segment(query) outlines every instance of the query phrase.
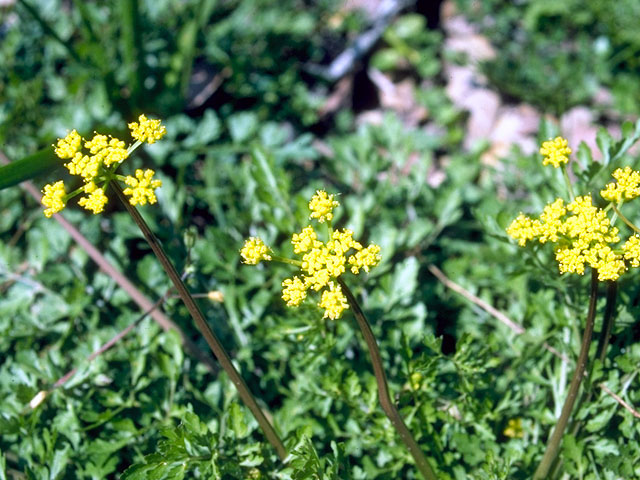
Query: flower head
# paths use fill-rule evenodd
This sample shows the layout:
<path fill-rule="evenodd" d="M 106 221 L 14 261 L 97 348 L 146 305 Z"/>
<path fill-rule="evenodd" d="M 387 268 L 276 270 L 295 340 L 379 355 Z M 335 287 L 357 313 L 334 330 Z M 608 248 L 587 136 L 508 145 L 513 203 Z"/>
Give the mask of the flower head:
<path fill-rule="evenodd" d="M 259 237 L 250 237 L 245 243 L 240 252 L 243 259 L 244 263 L 254 265 L 263 260 L 269 261 L 273 258 L 268 253 L 270 250 Z"/>
<path fill-rule="evenodd" d="M 283 290 L 282 293 L 282 297 L 288 306 L 299 306 L 306 297 L 306 290 L 307 288 L 305 284 L 298 276 L 295 276 L 291 279 L 285 279 L 282 283 Z"/>
<path fill-rule="evenodd" d="M 97 133 L 89 140 L 84 140 L 74 129 L 66 137 L 59 139 L 55 147 L 55 153 L 59 158 L 70 160 L 64 164 L 70 174 L 81 177 L 85 186 L 69 194 L 65 194 L 62 182 L 45 186 L 43 204 L 48 207 L 44 213 L 48 217 L 64 208 L 66 200 L 83 192 L 89 194 L 78 201 L 80 205 L 96 214 L 102 212 L 108 200 L 105 193 L 108 184 L 116 179 L 124 181 L 129 187 L 124 190 L 125 194 L 131 196 L 130 203 L 133 205 L 157 202 L 155 190 L 161 186 L 161 180 L 153 180 L 154 170 L 136 170 L 135 177 L 115 175 L 119 166 L 139 144 L 128 146 L 120 139 Z M 160 120 L 148 120 L 143 114 L 139 119 L 141 124 L 133 123 L 129 125 L 135 133 L 134 138 L 152 143 L 161 138 L 166 132 L 165 127 L 160 125 Z M 96 188 L 96 183 L 103 184 L 101 188 Z"/>
<path fill-rule="evenodd" d="M 311 212 L 310 218 L 316 218 L 318 222 L 323 223 L 326 221 L 331 221 L 334 217 L 332 212 L 334 208 L 339 206 L 339 202 L 333 200 L 334 194 L 328 195 L 326 191 L 319 189 L 309 202 L 309 208 Z"/>
<path fill-rule="evenodd" d="M 612 246 L 620 241 L 619 230 L 612 225 L 604 210 L 593 205 L 591 196 L 579 196 L 565 207 L 561 198 L 546 206 L 538 220 L 520 214 L 507 229 L 507 233 L 519 242 L 519 246 L 525 246 L 528 241 L 536 240 L 542 244 L 547 242 L 556 244 L 554 252 L 560 273 L 571 273 L 584 274 L 586 265 L 598 270 L 598 280 L 617 280 L 626 269 L 625 258 Z M 628 252 L 634 252 L 633 243 L 629 243 Z M 633 254 L 629 253 L 629 260 Z"/>
<path fill-rule="evenodd" d="M 619 203 L 624 200 L 630 200 L 639 196 L 640 196 L 640 172 L 633 170 L 628 166 L 623 169 L 619 168 L 614 171 L 612 175 L 616 180 L 616 182 L 609 183 L 605 189 L 601 190 L 601 196 L 606 200 L 612 202 Z"/>
<path fill-rule="evenodd" d="M 104 193 L 103 188 L 96 188 L 94 183 L 93 186 L 95 188 L 90 188 L 91 194 L 87 197 L 82 197 L 77 203 L 82 206 L 86 209 L 91 211 L 95 214 L 101 213 L 104 209 L 104 206 L 108 203 L 108 199 Z"/>
<path fill-rule="evenodd" d="M 62 159 L 72 158 L 80 148 L 82 139 L 74 128 L 67 136 L 62 139 L 58 139 L 57 146 L 54 147 L 56 156 Z"/>
<path fill-rule="evenodd" d="M 65 198 L 66 193 L 63 181 L 59 181 L 53 184 L 46 184 L 43 190 L 44 194 L 41 201 L 47 208 L 44 212 L 45 216 L 49 218 L 55 213 L 57 213 L 64 209 L 66 205 Z"/>
<path fill-rule="evenodd" d="M 506 437 L 513 438 L 521 438 L 524 436 L 524 432 L 522 424 L 522 418 L 513 418 L 508 421 L 506 427 L 503 432 Z"/>
<path fill-rule="evenodd" d="M 160 120 L 150 120 L 143 114 L 138 117 L 138 122 L 133 122 L 128 124 L 129 128 L 131 131 L 131 136 L 135 139 L 141 142 L 145 142 L 152 144 L 161 139 L 166 133 L 166 128 L 162 126 Z"/>
<path fill-rule="evenodd" d="M 377 265 L 381 259 L 379 245 L 371 244 L 365 248 L 353 238 L 353 231 L 346 229 L 329 230 L 329 235 L 326 241 L 321 241 L 314 227 L 310 225 L 292 235 L 291 242 L 295 253 L 302 256 L 301 260 L 286 260 L 279 256 L 274 259 L 301 266 L 299 274 L 282 281 L 282 297 L 288 307 L 297 307 L 305 300 L 310 290 L 321 292 L 321 299 L 318 305 L 325 310 L 324 318 L 338 319 L 349 306 L 338 281 L 349 266 L 352 274 L 359 274 L 361 269 L 368 273 L 370 268 Z M 332 210 L 340 204 L 333 199 L 333 195 L 327 195 L 325 191 L 319 189 L 309 203 L 312 218 L 316 218 L 321 223 L 332 220 L 333 215 Z M 251 237 L 246 241 L 241 253 L 245 263 L 255 264 L 264 259 L 270 260 L 269 249 L 258 239 Z"/>
<path fill-rule="evenodd" d="M 133 206 L 139 204 L 144 205 L 148 203 L 152 204 L 156 203 L 157 199 L 154 191 L 162 185 L 161 180 L 153 179 L 155 172 L 149 168 L 143 172 L 141 169 L 137 169 L 135 173 L 135 177 L 129 176 L 125 177 L 125 182 L 129 187 L 123 190 L 124 195 L 131 196 L 130 202 Z"/>
<path fill-rule="evenodd" d="M 346 298 L 342 292 L 340 285 L 336 286 L 333 282 L 329 282 L 329 289 L 323 291 L 321 301 L 318 305 L 326 310 L 323 318 L 329 317 L 332 320 L 340 318 L 344 310 L 349 308 Z"/>
<path fill-rule="evenodd" d="M 543 165 L 551 164 L 553 167 L 558 168 L 562 165 L 568 163 L 568 156 L 573 152 L 568 146 L 568 141 L 562 137 L 558 136 L 555 139 L 543 142 L 542 146 L 538 152 L 545 157 L 543 160 Z"/>

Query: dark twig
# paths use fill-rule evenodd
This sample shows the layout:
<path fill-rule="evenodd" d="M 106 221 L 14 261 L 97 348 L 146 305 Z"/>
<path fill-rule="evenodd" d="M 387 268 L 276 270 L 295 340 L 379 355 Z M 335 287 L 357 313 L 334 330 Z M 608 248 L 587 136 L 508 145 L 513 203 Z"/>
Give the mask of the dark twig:
<path fill-rule="evenodd" d="M 339 283 L 354 314 L 368 348 L 377 384 L 379 401 L 383 410 L 412 456 L 418 469 L 425 480 L 437 480 L 437 476 L 408 428 L 405 424 L 390 396 L 386 376 L 377 343 L 367 319 L 351 291 L 342 279 L 338 278 Z"/>
<path fill-rule="evenodd" d="M 151 230 L 135 206 L 131 205 L 117 182 L 110 183 L 119 199 L 140 229 L 151 248 L 169 277 L 204 338 L 225 371 L 229 376 L 245 405 L 249 408 L 261 427 L 265 435 L 276 451 L 281 460 L 285 461 L 287 454 L 284 445 L 270 422 L 267 418 L 243 379 L 232 362 L 226 350 L 207 322 L 202 312 L 183 282 L 171 262 L 168 258 L 157 238 Z"/>
<path fill-rule="evenodd" d="M 549 440 L 542 459 L 533 477 L 534 480 L 538 480 L 547 479 L 549 471 L 559 452 L 559 448 L 567 425 L 573 409 L 587 366 L 589 349 L 592 337 L 596 310 L 597 293 L 599 284 L 598 277 L 598 273 L 596 269 L 592 269 L 591 288 L 587 318 L 580 351 L 576 366 L 560 416 Z"/>

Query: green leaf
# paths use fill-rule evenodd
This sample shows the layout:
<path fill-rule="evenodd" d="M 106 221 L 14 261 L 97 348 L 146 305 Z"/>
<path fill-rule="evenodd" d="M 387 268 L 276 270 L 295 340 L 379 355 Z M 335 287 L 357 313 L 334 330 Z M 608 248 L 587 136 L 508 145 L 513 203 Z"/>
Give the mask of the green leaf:
<path fill-rule="evenodd" d="M 242 112 L 233 115 L 229 118 L 228 123 L 229 130 L 232 138 L 235 143 L 241 143 L 247 140 L 257 131 L 258 125 L 258 120 L 256 114 L 249 112 Z"/>
<path fill-rule="evenodd" d="M 61 166 L 62 161 L 55 156 L 54 151 L 50 146 L 33 154 L 18 160 L 14 161 L 7 165 L 0 167 L 0 190 L 13 186 L 22 182 L 48 173 Z"/>

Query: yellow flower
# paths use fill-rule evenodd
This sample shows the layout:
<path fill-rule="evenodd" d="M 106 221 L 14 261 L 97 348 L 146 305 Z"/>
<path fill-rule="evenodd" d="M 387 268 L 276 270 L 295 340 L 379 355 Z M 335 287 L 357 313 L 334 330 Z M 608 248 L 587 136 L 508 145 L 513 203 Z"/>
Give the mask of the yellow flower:
<path fill-rule="evenodd" d="M 378 265 L 381 259 L 379 245 L 372 244 L 353 255 L 349 257 L 349 263 L 351 266 L 351 273 L 358 274 L 360 268 L 364 269 L 368 274 L 370 266 L 371 267 Z"/>
<path fill-rule="evenodd" d="M 155 193 L 155 189 L 159 188 L 162 184 L 161 180 L 154 180 L 153 177 L 155 173 L 152 169 L 148 169 L 143 172 L 141 169 L 137 169 L 135 173 L 135 178 L 131 176 L 127 176 L 125 179 L 125 183 L 130 187 L 123 190 L 123 194 L 131 196 L 130 201 L 131 205 L 144 205 L 147 203 L 154 204 L 157 200 Z"/>
<path fill-rule="evenodd" d="M 76 153 L 80 148 L 82 139 L 74 128 L 64 139 L 58 139 L 57 146 L 54 147 L 56 156 L 62 159 L 73 158 Z"/>
<path fill-rule="evenodd" d="M 91 191 L 90 195 L 87 197 L 82 197 L 77 203 L 82 206 L 86 209 L 91 211 L 95 214 L 101 213 L 104 209 L 105 204 L 108 203 L 108 198 L 104 194 L 103 188 L 94 188 L 89 186 L 92 184 L 88 184 L 85 188 Z"/>
<path fill-rule="evenodd" d="M 166 133 L 166 128 L 162 126 L 160 120 L 149 120 L 144 114 L 139 116 L 138 122 L 133 122 L 128 124 L 129 129 L 131 130 L 131 134 L 133 138 L 141 142 L 145 142 L 152 144 L 161 139 Z"/>
<path fill-rule="evenodd" d="M 245 243 L 240 252 L 242 257 L 243 257 L 244 263 L 254 265 L 263 260 L 269 261 L 273 258 L 269 254 L 269 249 L 260 238 L 254 237 L 250 237 Z"/>
<path fill-rule="evenodd" d="M 306 297 L 306 287 L 304 283 L 298 276 L 294 276 L 293 279 L 287 279 L 282 282 L 283 289 L 282 294 L 282 298 L 287 302 L 286 305 L 289 306 L 299 306 Z"/>
<path fill-rule="evenodd" d="M 503 432 L 506 437 L 513 438 L 523 438 L 524 432 L 522 425 L 522 418 L 515 418 L 511 419 L 507 422 L 507 426 Z"/>
<path fill-rule="evenodd" d="M 309 208 L 311 212 L 310 218 L 316 218 L 318 222 L 323 223 L 326 221 L 331 221 L 334 217 L 332 212 L 334 208 L 339 206 L 339 202 L 333 200 L 334 194 L 329 195 L 323 190 L 318 190 L 309 203 Z"/>
<path fill-rule="evenodd" d="M 318 306 L 325 309 L 324 319 L 328 317 L 333 320 L 340 318 L 344 310 L 349 308 L 346 297 L 343 294 L 340 285 L 336 285 L 332 282 L 328 282 L 329 289 L 323 291 L 321 301 Z"/>
<path fill-rule="evenodd" d="M 590 263 L 591 267 L 598 270 L 598 280 L 603 281 L 609 280 L 616 281 L 627 268 L 621 255 L 616 254 L 609 246 L 599 246 L 595 252 L 597 256 L 594 263 Z"/>
<path fill-rule="evenodd" d="M 111 166 L 112 164 L 121 163 L 128 157 L 128 151 L 125 147 L 125 142 L 120 140 L 116 138 L 110 138 L 108 145 L 103 151 L 103 161 L 106 166 Z"/>
<path fill-rule="evenodd" d="M 294 253 L 303 253 L 308 252 L 311 248 L 318 247 L 320 243 L 317 240 L 317 236 L 315 231 L 311 225 L 302 229 L 302 231 L 298 234 L 293 234 L 291 241 L 294 247 Z"/>
<path fill-rule="evenodd" d="M 509 236 L 518 241 L 519 245 L 523 247 L 526 245 L 526 242 L 534 239 L 539 235 L 540 227 L 540 222 L 537 220 L 533 220 L 529 217 L 521 213 L 509 226 L 506 231 Z"/>
<path fill-rule="evenodd" d="M 66 196 L 65 187 L 63 181 L 59 181 L 53 184 L 47 184 L 44 188 L 41 203 L 47 207 L 44 212 L 44 214 L 48 219 L 55 213 L 57 213 L 64 209 L 66 205 L 65 200 L 65 194 Z"/>
<path fill-rule="evenodd" d="M 543 165 L 551 164 L 553 167 L 558 168 L 563 164 L 568 163 L 568 156 L 573 152 L 568 146 L 568 141 L 561 137 L 556 137 L 555 139 L 543 142 L 542 146 L 538 152 L 545 157 L 543 160 Z"/>
<path fill-rule="evenodd" d="M 637 234 L 632 236 L 625 242 L 623 246 L 624 256 L 625 259 L 629 260 L 632 267 L 640 267 L 640 238 Z"/>
<path fill-rule="evenodd" d="M 84 147 L 90 150 L 88 151 L 94 155 L 99 153 L 102 150 L 108 147 L 109 144 L 107 135 L 102 135 L 94 132 L 94 136 L 91 140 L 85 141 Z"/>
<path fill-rule="evenodd" d="M 623 200 L 629 200 L 640 196 L 640 172 L 633 170 L 628 166 L 623 169 L 619 168 L 614 171 L 612 175 L 617 181 L 608 184 L 605 189 L 600 192 L 602 197 L 606 200 L 612 202 L 619 203 Z"/>
<path fill-rule="evenodd" d="M 70 159 L 65 165 L 70 174 L 82 177 L 84 186 L 67 195 L 61 182 L 45 186 L 43 205 L 50 207 L 43 212 L 48 217 L 64 208 L 67 197 L 73 197 L 83 192 L 89 195 L 78 200 L 81 206 L 96 213 L 102 212 L 108 200 L 103 192 L 111 181 L 123 178 L 115 174 L 118 167 L 139 144 L 127 147 L 124 141 L 95 132 L 93 138 L 85 141 L 74 129 L 64 139 L 58 139 L 57 146 L 54 146 L 56 155 L 63 159 Z M 136 169 L 135 176 L 127 176 L 123 181 L 129 186 L 123 192 L 131 197 L 129 202 L 133 205 L 157 202 L 155 190 L 161 186 L 161 181 L 152 179 L 155 171 L 148 169 L 144 171 Z M 142 114 L 139 118 L 140 123 L 133 123 L 129 125 L 132 130 L 132 135 L 138 140 L 153 143 L 166 133 L 165 127 L 160 125 L 160 120 L 149 120 Z M 100 183 L 104 186 L 98 189 L 95 183 Z"/>
<path fill-rule="evenodd" d="M 299 306 L 305 299 L 309 290 L 323 291 L 319 306 L 325 309 L 325 316 L 334 319 L 339 318 L 344 310 L 349 307 L 340 287 L 335 280 L 345 273 L 347 264 L 351 265 L 351 271 L 357 275 L 362 268 L 366 271 L 380 262 L 380 247 L 372 244 L 365 248 L 358 242 L 353 239 L 353 232 L 347 229 L 331 230 L 329 239 L 325 242 L 319 241 L 317 233 L 311 225 L 292 235 L 291 242 L 296 254 L 302 255 L 302 261 L 287 261 L 287 263 L 299 264 L 302 275 L 287 279 L 282 282 L 282 297 L 288 306 L 293 307 Z M 323 191 L 317 191 L 309 203 L 313 218 L 317 218 L 320 223 L 332 219 L 332 209 L 339 204 L 333 200 L 333 195 L 328 195 Z M 245 263 L 255 264 L 264 259 L 270 260 L 269 249 L 258 239 L 252 237 L 246 241 L 241 253 Z M 350 256 L 347 262 L 347 253 L 351 250 L 355 250 L 355 254 Z"/>
<path fill-rule="evenodd" d="M 361 250 L 363 246 L 358 242 L 354 241 L 353 237 L 353 232 L 348 229 L 344 229 L 341 231 L 337 230 L 333 231 L 331 239 L 327 244 L 327 247 L 334 251 L 338 254 L 343 255 L 350 249 Z"/>
<path fill-rule="evenodd" d="M 540 217 L 540 222 L 538 228 L 539 243 L 546 243 L 547 241 L 558 242 L 558 233 L 564 233 L 565 228 L 561 219 L 566 213 L 566 209 L 561 198 L 558 198 L 554 203 L 546 205 Z"/>

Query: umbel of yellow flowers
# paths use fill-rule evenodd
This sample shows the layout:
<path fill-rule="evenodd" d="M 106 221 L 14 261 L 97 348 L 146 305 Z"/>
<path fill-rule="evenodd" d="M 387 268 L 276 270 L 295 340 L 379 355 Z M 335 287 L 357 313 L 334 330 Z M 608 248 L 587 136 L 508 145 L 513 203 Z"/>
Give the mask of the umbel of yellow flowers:
<path fill-rule="evenodd" d="M 288 306 L 293 307 L 299 306 L 305 299 L 309 290 L 322 291 L 321 299 L 317 306 L 325 310 L 324 318 L 339 319 L 344 310 L 349 308 L 347 301 L 337 280 L 348 268 L 354 274 L 359 274 L 361 270 L 368 272 L 370 267 L 376 266 L 380 261 L 380 247 L 374 244 L 364 247 L 353 239 L 353 232 L 347 229 L 333 230 L 330 225 L 333 215 L 333 209 L 339 206 L 333 195 L 328 195 L 324 190 L 318 190 L 309 203 L 310 219 L 315 219 L 320 223 L 329 223 L 329 239 L 322 243 L 312 225 L 303 228 L 301 232 L 293 234 L 291 241 L 295 253 L 302 256 L 302 261 L 283 259 L 273 254 L 260 238 L 253 237 L 249 238 L 240 252 L 244 263 L 255 265 L 261 261 L 281 260 L 300 267 L 300 274 L 282 281 L 282 297 Z"/>
<path fill-rule="evenodd" d="M 133 205 L 157 202 L 155 190 L 161 186 L 161 181 L 153 178 L 155 172 L 150 169 L 145 170 L 137 169 L 134 176 L 122 176 L 115 173 L 120 164 L 124 162 L 133 151 L 144 142 L 151 144 L 165 136 L 166 130 L 159 120 L 152 120 L 141 114 L 138 121 L 128 125 L 135 143 L 125 148 L 125 143 L 119 139 L 96 133 L 91 140 L 85 140 L 74 130 L 54 145 L 56 157 L 69 160 L 65 165 L 70 174 L 81 177 L 83 185 L 74 191 L 67 194 L 63 180 L 45 185 L 41 202 L 46 208 L 43 213 L 48 217 L 64 209 L 68 200 L 83 193 L 87 195 L 80 198 L 78 204 L 96 214 L 102 212 L 108 200 L 105 191 L 110 181 L 116 179 L 124 182 L 128 186 L 124 190 L 124 194 L 130 196 L 129 202 Z"/>
<path fill-rule="evenodd" d="M 635 231 L 639 230 L 623 217 L 619 209 L 624 202 L 640 196 L 640 173 L 626 167 L 616 169 L 612 175 L 616 181 L 608 184 L 600 193 L 603 199 L 609 202 L 610 207 L 604 209 L 593 205 L 591 195 L 579 196 L 566 205 L 561 197 L 544 207 L 543 211 L 537 219 L 521 214 L 515 219 L 507 229 L 507 233 L 523 247 L 530 241 L 537 241 L 542 244 L 549 242 L 555 245 L 554 250 L 560 273 L 576 273 L 582 275 L 587 265 L 597 270 L 599 281 L 617 280 L 629 267 L 640 267 L 640 236 L 633 234 L 620 246 L 621 239 L 619 229 L 613 225 L 607 214 L 610 210 L 616 212 Z M 545 142 L 539 153 L 545 155 L 543 165 L 551 164 L 556 168 L 565 168 L 570 150 L 565 139 L 558 137 L 554 140 Z"/>

